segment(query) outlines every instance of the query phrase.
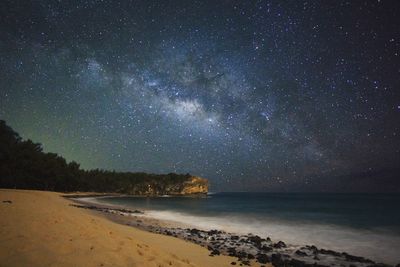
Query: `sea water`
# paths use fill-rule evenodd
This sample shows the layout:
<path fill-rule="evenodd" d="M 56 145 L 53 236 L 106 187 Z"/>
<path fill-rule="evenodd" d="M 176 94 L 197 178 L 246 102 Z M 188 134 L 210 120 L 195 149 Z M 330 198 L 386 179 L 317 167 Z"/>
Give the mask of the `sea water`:
<path fill-rule="evenodd" d="M 366 257 L 378 261 L 393 264 L 400 263 L 400 194 L 349 194 L 305 193 L 215 193 L 203 198 L 171 197 L 111 197 L 98 199 L 98 201 L 133 208 L 146 210 L 146 216 L 180 222 L 204 229 L 218 229 L 241 234 L 253 233 L 263 237 L 269 236 L 276 241 L 281 240 L 288 243 L 300 245 L 315 245 L 319 247 Z"/>

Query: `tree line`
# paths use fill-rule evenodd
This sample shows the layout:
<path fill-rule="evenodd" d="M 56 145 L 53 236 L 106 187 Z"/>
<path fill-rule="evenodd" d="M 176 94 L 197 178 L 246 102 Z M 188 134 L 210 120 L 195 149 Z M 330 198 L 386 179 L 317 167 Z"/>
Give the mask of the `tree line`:
<path fill-rule="evenodd" d="M 64 158 L 55 153 L 45 153 L 42 148 L 41 144 L 32 142 L 31 140 L 23 140 L 12 128 L 7 125 L 5 121 L 0 120 L 0 188 L 28 189 L 45 190 L 63 192 L 81 191 L 90 192 L 112 192 L 132 194 L 168 194 L 180 191 L 183 187 L 184 182 L 188 180 L 191 176 L 190 174 L 177 174 L 173 173 L 165 174 L 156 174 L 108 171 L 96 169 L 94 170 L 87 170 L 81 169 L 79 164 L 74 161 L 68 163 Z"/>

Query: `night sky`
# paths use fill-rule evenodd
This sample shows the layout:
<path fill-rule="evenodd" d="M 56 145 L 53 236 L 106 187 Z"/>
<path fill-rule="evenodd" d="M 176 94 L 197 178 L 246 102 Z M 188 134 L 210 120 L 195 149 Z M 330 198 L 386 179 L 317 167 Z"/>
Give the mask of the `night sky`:
<path fill-rule="evenodd" d="M 400 40 L 400 1 L 235 1 L 231 0 L 187 1 L 29 1 L 2 0 L 0 4 L 0 117 L 24 137 L 42 143 L 44 150 L 59 153 L 69 161 L 76 160 L 85 169 L 98 168 L 121 171 L 141 171 L 157 173 L 189 173 L 211 179 L 212 190 L 303 191 L 351 190 L 356 186 L 370 192 L 377 186 L 386 190 L 400 190 Z"/>

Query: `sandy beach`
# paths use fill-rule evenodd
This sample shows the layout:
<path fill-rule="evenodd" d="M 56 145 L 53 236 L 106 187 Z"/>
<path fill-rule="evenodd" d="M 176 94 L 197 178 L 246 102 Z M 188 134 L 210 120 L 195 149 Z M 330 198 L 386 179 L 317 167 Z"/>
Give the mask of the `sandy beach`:
<path fill-rule="evenodd" d="M 80 209 L 70 205 L 73 201 L 63 198 L 61 193 L 39 191 L 21 190 L 6 190 L 0 189 L 0 266 L 158 266 L 230 266 L 236 258 L 222 255 L 211 257 L 209 251 L 205 248 L 173 237 L 151 233 L 132 227 L 118 224 L 89 210 Z M 252 263 L 253 266 L 259 266 L 259 263 Z"/>

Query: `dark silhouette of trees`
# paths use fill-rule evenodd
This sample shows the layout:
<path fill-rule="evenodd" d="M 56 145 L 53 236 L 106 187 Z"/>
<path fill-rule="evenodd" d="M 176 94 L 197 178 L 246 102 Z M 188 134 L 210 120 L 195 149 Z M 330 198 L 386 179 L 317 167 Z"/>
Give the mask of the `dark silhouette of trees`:
<path fill-rule="evenodd" d="M 73 161 L 69 163 L 62 157 L 54 153 L 44 153 L 41 144 L 35 143 L 28 139 L 24 141 L 12 128 L 7 125 L 5 121 L 0 120 L 0 188 L 7 188 L 30 189 L 57 191 L 62 192 L 80 191 L 107 192 L 114 192 L 132 194 L 167 194 L 173 192 L 178 192 L 182 187 L 184 182 L 190 178 L 191 174 L 184 174 L 186 175 L 171 173 L 164 175 L 141 173 L 120 172 L 100 170 L 98 169 L 88 171 L 81 169 L 79 164 Z"/>

